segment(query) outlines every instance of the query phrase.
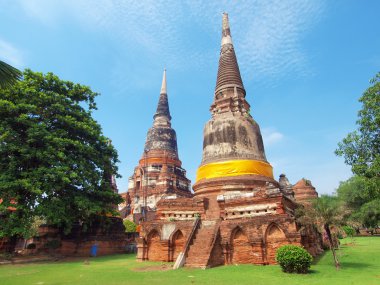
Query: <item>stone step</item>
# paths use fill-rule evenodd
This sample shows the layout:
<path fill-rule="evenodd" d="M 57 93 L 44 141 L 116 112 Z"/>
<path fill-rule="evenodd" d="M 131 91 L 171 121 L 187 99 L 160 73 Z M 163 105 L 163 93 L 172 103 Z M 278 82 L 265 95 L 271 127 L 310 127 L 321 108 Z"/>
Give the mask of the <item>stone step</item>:
<path fill-rule="evenodd" d="M 186 260 L 185 266 L 187 267 L 206 268 L 210 256 L 211 250 L 211 244 L 215 234 L 215 229 L 218 221 L 212 220 L 202 221 L 202 224 L 195 237 L 193 243 L 190 247 Z"/>

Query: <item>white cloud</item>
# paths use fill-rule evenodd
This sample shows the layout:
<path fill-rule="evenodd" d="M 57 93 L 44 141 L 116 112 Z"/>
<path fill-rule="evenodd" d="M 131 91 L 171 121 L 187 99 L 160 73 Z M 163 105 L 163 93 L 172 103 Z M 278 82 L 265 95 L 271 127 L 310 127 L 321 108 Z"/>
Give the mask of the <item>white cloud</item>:
<path fill-rule="evenodd" d="M 16 67 L 20 68 L 24 66 L 22 52 L 13 45 L 10 43 L 0 38 L 0 59 L 9 64 Z"/>
<path fill-rule="evenodd" d="M 247 23 L 241 41 L 236 47 L 242 49 L 239 54 L 244 64 L 242 65 L 249 77 L 253 75 L 261 77 L 277 77 L 285 74 L 290 71 L 296 74 L 300 75 L 308 71 L 308 57 L 300 42 L 303 37 L 322 14 L 324 5 L 322 1 L 263 1 L 256 7 L 251 7 L 251 11 L 247 11 L 244 15 Z"/>
<path fill-rule="evenodd" d="M 240 67 L 242 71 L 247 79 L 256 78 L 279 78 L 279 76 L 288 74 L 292 71 L 292 76 L 296 75 L 301 76 L 306 73 L 310 73 L 310 69 L 308 65 L 308 55 L 301 44 L 301 39 L 323 15 L 325 7 L 324 1 L 285 0 L 259 1 L 246 0 L 248 1 L 231 2 L 223 1 L 197 1 L 193 2 L 192 7 L 193 14 L 198 17 L 202 24 L 207 27 L 212 25 L 208 22 L 218 23 L 218 25 L 213 25 L 214 29 L 220 30 L 220 12 L 226 10 L 230 15 L 230 20 L 232 35 L 237 53 Z"/>
<path fill-rule="evenodd" d="M 283 134 L 270 128 L 265 128 L 262 130 L 262 134 L 265 147 L 266 146 L 270 146 L 275 144 L 283 140 L 284 136 Z"/>
<path fill-rule="evenodd" d="M 167 2 L 158 0 L 134 1 L 109 1 L 105 0 L 93 1 L 86 0 L 76 1 L 20 0 L 25 11 L 31 16 L 36 18 L 49 25 L 63 18 L 62 14 L 76 18 L 88 29 L 105 32 L 119 41 L 129 49 L 133 48 L 144 49 L 157 61 L 161 61 L 172 68 L 181 69 L 191 66 L 206 67 L 215 58 L 215 41 L 202 47 L 200 42 L 194 42 L 194 35 L 215 39 L 220 37 L 221 14 L 224 10 L 230 14 L 231 30 L 238 56 L 240 66 L 247 80 L 254 78 L 277 78 L 282 75 L 290 74 L 301 76 L 309 71 L 308 56 L 300 42 L 303 36 L 323 14 L 324 6 L 324 1 L 286 0 L 257 1 L 243 0 L 238 2 L 230 1 L 206 1 L 196 0 Z"/>

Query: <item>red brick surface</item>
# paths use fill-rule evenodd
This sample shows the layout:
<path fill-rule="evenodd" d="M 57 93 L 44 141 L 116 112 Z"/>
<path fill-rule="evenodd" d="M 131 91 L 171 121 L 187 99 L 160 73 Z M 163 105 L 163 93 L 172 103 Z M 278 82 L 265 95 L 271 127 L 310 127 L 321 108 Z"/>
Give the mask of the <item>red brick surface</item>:
<path fill-rule="evenodd" d="M 202 194 L 198 194 L 193 198 L 185 198 L 170 200 L 161 200 L 158 204 L 156 220 L 143 223 L 143 228 L 138 255 L 138 259 L 174 261 L 180 251 L 176 243 L 176 236 L 175 231 L 181 231 L 181 245 L 186 243 L 196 216 L 200 217 L 202 225 L 189 243 L 185 266 L 205 268 L 225 264 L 276 264 L 275 258 L 276 250 L 281 246 L 287 244 L 304 245 L 309 252 L 314 255 L 321 253 L 319 234 L 311 227 L 306 230 L 300 231 L 294 217 L 295 201 L 287 198 L 272 182 L 266 183 L 261 180 L 253 181 L 248 177 L 237 179 L 231 179 L 229 184 L 216 180 L 212 183 L 208 182 L 203 185 L 199 184 L 197 188 Z M 162 243 L 166 242 L 167 247 L 160 247 L 149 244 L 149 237 L 153 232 L 158 233 Z M 163 238 L 162 230 L 164 226 L 172 223 L 174 229 L 171 237 Z M 196 212 L 198 215 L 182 215 L 190 211 Z M 148 251 L 147 255 L 141 254 L 143 250 Z M 219 187 L 219 193 L 215 190 Z M 235 192 L 237 188 L 241 192 Z"/>

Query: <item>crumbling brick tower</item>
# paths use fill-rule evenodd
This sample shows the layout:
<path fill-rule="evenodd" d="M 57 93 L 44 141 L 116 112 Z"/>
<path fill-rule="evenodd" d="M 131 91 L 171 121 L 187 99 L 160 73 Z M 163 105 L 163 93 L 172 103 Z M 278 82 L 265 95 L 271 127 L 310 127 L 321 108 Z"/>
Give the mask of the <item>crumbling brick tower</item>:
<path fill-rule="evenodd" d="M 129 214 L 133 215 L 133 219 L 136 223 L 153 219 L 155 215 L 156 205 L 163 195 L 170 195 L 174 198 L 179 197 L 192 197 L 190 180 L 186 178 L 186 172 L 182 167 L 178 155 L 176 132 L 171 126 L 171 117 L 169 108 L 167 92 L 166 71 L 165 69 L 163 77 L 159 100 L 156 112 L 153 117 L 154 118 L 153 125 L 148 131 L 143 154 L 132 175 L 129 180 L 128 191 L 129 196 L 125 199 L 130 201 L 130 205 L 124 205 L 126 209 L 128 206 L 131 210 L 121 209 L 123 218 Z"/>
<path fill-rule="evenodd" d="M 291 185 L 283 175 L 280 179 L 280 183 L 274 180 L 272 167 L 266 159 L 263 142 L 259 126 L 251 116 L 249 103 L 245 100 L 246 94 L 240 73 L 231 36 L 227 13 L 223 15 L 222 41 L 214 100 L 210 109 L 212 118 L 205 124 L 202 161 L 197 173 L 196 182 L 193 187 L 195 194 L 194 198 L 178 199 L 162 199 L 157 205 L 157 215 L 155 220 L 144 224 L 138 247 L 138 259 L 176 261 L 176 266 L 185 266 L 205 268 L 225 264 L 275 264 L 275 253 L 278 247 L 285 244 L 301 245 L 301 235 L 298 231 L 294 216 L 295 204 Z"/>
<path fill-rule="evenodd" d="M 294 186 L 293 184 L 293 189 L 295 198 L 298 203 L 306 204 L 311 202 L 314 199 L 318 198 L 318 193 L 317 193 L 315 188 L 312 184 L 310 180 L 303 178 L 302 179 L 298 181 Z"/>

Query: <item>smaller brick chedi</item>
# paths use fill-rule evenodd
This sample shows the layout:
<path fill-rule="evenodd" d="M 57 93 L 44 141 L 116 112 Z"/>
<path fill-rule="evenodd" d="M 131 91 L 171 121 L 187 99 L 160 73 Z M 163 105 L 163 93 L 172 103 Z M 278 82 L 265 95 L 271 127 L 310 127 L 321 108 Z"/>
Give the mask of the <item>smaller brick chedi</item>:
<path fill-rule="evenodd" d="M 272 167 L 266 158 L 260 127 L 251 115 L 250 106 L 246 99 L 246 93 L 241 76 L 231 36 L 228 15 L 224 13 L 222 24 L 222 39 L 217 78 L 213 102 L 210 109 L 212 118 L 204 126 L 204 135 L 202 160 L 197 172 L 196 182 L 193 186 L 194 197 L 163 195 L 157 203 L 155 218 L 142 224 L 141 236 L 138 241 L 137 260 L 176 261 L 175 267 L 184 266 L 205 268 L 225 264 L 274 264 L 276 249 L 285 244 L 303 245 L 313 254 L 317 254 L 320 250 L 316 236 L 304 237 L 311 231 L 300 231 L 294 215 L 296 205 L 292 186 L 283 174 L 279 182 L 274 179 Z M 137 170 L 134 177 L 135 184 L 141 175 Z M 145 153 L 139 167 L 144 166 Z M 173 162 L 177 157 L 173 147 Z M 170 117 L 166 116 L 164 121 L 169 123 Z"/>
<path fill-rule="evenodd" d="M 153 219 L 155 217 L 156 203 L 165 195 L 173 198 L 180 197 L 192 197 L 190 180 L 186 178 L 186 172 L 182 167 L 178 155 L 176 132 L 171 126 L 171 117 L 169 108 L 167 92 L 166 71 L 165 69 L 163 77 L 159 100 L 156 112 L 153 117 L 153 125 L 148 131 L 143 154 L 139 162 L 138 166 L 135 167 L 133 175 L 129 178 L 128 192 L 121 195 L 126 202 L 122 206 L 121 213 L 123 217 L 130 215 L 136 223 Z"/>
<path fill-rule="evenodd" d="M 314 199 L 318 197 L 318 193 L 317 193 L 315 188 L 312 184 L 310 180 L 303 178 L 297 182 L 293 187 L 294 194 L 297 201 L 298 202 L 303 204 L 308 203 L 309 203 Z"/>

